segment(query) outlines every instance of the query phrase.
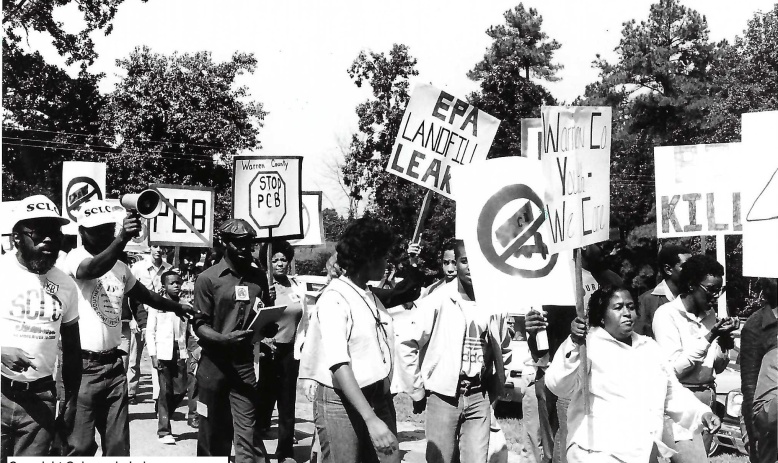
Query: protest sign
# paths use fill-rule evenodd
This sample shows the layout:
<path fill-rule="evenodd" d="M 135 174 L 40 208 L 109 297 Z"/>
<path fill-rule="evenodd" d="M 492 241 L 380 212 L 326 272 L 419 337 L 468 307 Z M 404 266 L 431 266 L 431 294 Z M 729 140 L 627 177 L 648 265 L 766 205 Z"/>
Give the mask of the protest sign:
<path fill-rule="evenodd" d="M 742 195 L 743 231 L 743 276 L 778 278 L 778 267 L 775 262 L 775 258 L 778 254 L 778 192 L 778 152 L 774 140 L 774 132 L 778 124 L 778 111 L 742 114 L 742 138 L 745 156 L 743 164 L 748 166 L 748 171 L 739 176 L 743 185 Z"/>
<path fill-rule="evenodd" d="M 542 159 L 542 138 L 543 134 L 542 121 L 540 118 L 522 118 L 520 122 L 521 126 L 521 156 L 528 158 L 540 160 Z"/>
<path fill-rule="evenodd" d="M 571 255 L 568 251 L 558 254 L 550 253 L 547 244 L 550 239 L 550 229 L 546 227 L 543 200 L 545 183 L 540 161 L 517 157 L 503 157 L 480 163 L 458 170 L 453 180 L 456 193 L 456 222 L 458 237 L 465 241 L 469 264 L 479 305 L 483 302 L 483 307 L 504 307 L 508 300 L 511 304 L 511 312 L 517 309 L 524 314 L 530 307 L 544 305 L 571 305 L 575 304 Z M 469 188 L 458 188 L 459 184 L 472 186 Z"/>
<path fill-rule="evenodd" d="M 450 182 L 452 173 L 457 167 L 478 161 L 485 160 L 499 125 L 500 120 L 453 96 L 430 85 L 420 85 L 415 87 L 403 117 L 386 170 L 391 173 L 453 199 Z"/>
<path fill-rule="evenodd" d="M 722 144 L 654 147 L 657 224 L 657 237 L 664 238 L 709 235 L 740 234 L 743 228 L 741 197 L 740 173 L 743 165 L 743 149 L 741 143 Z"/>
<path fill-rule="evenodd" d="M 322 217 L 322 192 L 318 191 L 302 192 L 302 221 L 304 238 L 290 241 L 290 244 L 294 246 L 316 246 L 324 244 L 324 231 Z"/>
<path fill-rule="evenodd" d="M 212 188 L 206 187 L 174 185 L 153 184 L 148 187 L 157 192 L 160 196 L 162 204 L 160 212 L 156 217 L 149 219 L 149 241 L 151 245 L 172 246 L 203 247 L 213 247 L 214 211 L 214 192 Z"/>
<path fill-rule="evenodd" d="M 78 227 L 75 221 L 75 213 L 83 203 L 93 200 L 103 200 L 106 195 L 106 163 L 74 161 L 64 161 L 62 171 L 62 216 L 70 219 L 71 223 L 63 227 L 63 234 L 78 235 Z"/>
<path fill-rule="evenodd" d="M 246 220 L 254 226 L 260 239 L 278 238 L 283 239 L 303 239 L 301 173 L 303 157 L 287 156 L 236 156 L 233 160 L 233 217 Z"/>
<path fill-rule="evenodd" d="M 548 245 L 550 252 L 574 249 L 607 240 L 610 226 L 610 159 L 611 137 L 611 107 L 542 107 L 541 114 L 543 132 L 542 139 L 542 156 L 543 174 L 547 183 L 545 198 L 547 221 L 551 234 Z"/>
<path fill-rule="evenodd" d="M 16 207 L 21 201 L 2 201 L 0 204 L 0 235 L 11 235 L 14 223 Z"/>

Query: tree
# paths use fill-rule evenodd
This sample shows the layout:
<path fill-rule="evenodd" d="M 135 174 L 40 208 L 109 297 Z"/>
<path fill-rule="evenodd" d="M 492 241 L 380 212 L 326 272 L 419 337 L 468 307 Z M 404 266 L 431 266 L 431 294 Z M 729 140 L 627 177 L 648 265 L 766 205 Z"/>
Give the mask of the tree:
<path fill-rule="evenodd" d="M 324 239 L 327 241 L 338 241 L 348 223 L 346 219 L 339 215 L 335 209 L 331 208 L 324 208 L 322 211 L 322 218 L 324 230 Z"/>
<path fill-rule="evenodd" d="M 480 92 L 471 94 L 469 99 L 472 104 L 502 120 L 489 154 L 489 158 L 516 155 L 520 155 L 520 122 L 522 118 L 539 117 L 540 106 L 555 104 L 555 100 L 545 88 L 531 80 L 531 78 L 552 81 L 558 80 L 555 73 L 563 67 L 552 62 L 554 52 L 562 46 L 557 41 L 551 40 L 541 29 L 543 19 L 533 7 L 527 11 L 521 3 L 513 9 L 505 12 L 505 25 L 491 26 L 486 32 L 493 40 L 484 57 L 468 74 L 468 78 L 480 82 Z"/>
<path fill-rule="evenodd" d="M 231 211 L 231 156 L 245 149 L 260 148 L 258 136 L 265 114 L 261 103 L 250 100 L 246 86 L 234 87 L 237 76 L 255 71 L 256 60 L 252 54 L 235 53 L 229 61 L 215 64 L 209 52 L 162 55 L 144 47 L 135 49 L 128 58 L 117 60 L 117 66 L 125 70 L 125 75 L 116 85 L 101 113 L 101 134 L 112 141 L 115 152 L 109 155 L 108 188 L 112 195 L 142 190 L 150 183 L 165 183 L 210 186 L 217 190 L 217 219 L 225 218 Z"/>

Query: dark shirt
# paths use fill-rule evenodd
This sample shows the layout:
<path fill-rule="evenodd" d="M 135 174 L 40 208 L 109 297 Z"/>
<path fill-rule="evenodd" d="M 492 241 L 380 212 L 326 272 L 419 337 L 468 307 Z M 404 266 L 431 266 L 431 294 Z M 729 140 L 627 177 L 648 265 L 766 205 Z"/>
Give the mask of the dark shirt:
<path fill-rule="evenodd" d="M 741 333 L 740 363 L 741 373 L 741 388 L 743 396 L 742 412 L 748 433 L 753 434 L 753 419 L 752 412 L 753 402 L 763 358 L 767 353 L 778 345 L 778 321 L 770 309 L 764 307 L 750 316 L 743 327 Z"/>
<path fill-rule="evenodd" d="M 638 334 L 655 338 L 652 327 L 654 315 L 658 308 L 670 301 L 665 295 L 659 294 L 653 294 L 656 288 L 652 288 L 639 296 L 638 305 L 638 317 L 632 330 Z"/>
<path fill-rule="evenodd" d="M 202 272 L 195 283 L 193 306 L 200 313 L 194 322 L 195 329 L 205 324 L 221 334 L 227 334 L 233 331 L 245 329 L 253 316 L 253 307 L 258 297 L 267 307 L 273 304 L 269 294 L 267 278 L 263 271 L 253 266 L 244 274 L 240 274 L 224 260 Z M 249 343 L 227 348 L 223 346 L 209 343 L 201 337 L 199 341 L 204 355 L 228 358 L 235 363 L 253 362 L 253 350 Z M 249 294 L 249 301 L 237 301 L 236 294 L 236 286 L 246 286 Z"/>
<path fill-rule="evenodd" d="M 422 272 L 419 268 L 408 265 L 406 267 L 404 279 L 393 288 L 381 288 L 369 287 L 369 290 L 381 301 L 384 306 L 388 308 L 414 301 L 419 298 L 421 291 L 421 285 L 423 278 Z"/>

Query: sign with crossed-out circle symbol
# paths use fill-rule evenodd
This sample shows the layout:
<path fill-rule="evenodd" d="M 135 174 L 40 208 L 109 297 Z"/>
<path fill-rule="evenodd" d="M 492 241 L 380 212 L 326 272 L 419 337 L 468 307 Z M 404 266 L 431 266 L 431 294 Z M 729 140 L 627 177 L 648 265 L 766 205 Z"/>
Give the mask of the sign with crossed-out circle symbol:
<path fill-rule="evenodd" d="M 539 230 L 545 219 L 544 209 L 540 198 L 528 185 L 514 184 L 502 188 L 486 202 L 479 216 L 477 227 L 477 234 L 479 245 L 484 256 L 493 267 L 508 275 L 526 278 L 540 278 L 549 274 L 557 263 L 558 254 L 550 255 Z M 536 217 L 533 211 L 536 207 L 540 212 Z M 515 211 L 510 209 L 503 211 L 508 207 L 516 207 Z M 527 244 L 530 239 L 534 239 L 534 244 Z M 519 207 L 521 200 L 527 200 Z M 498 217 L 502 218 L 499 224 Z"/>
<path fill-rule="evenodd" d="M 83 203 L 90 201 L 94 197 L 99 200 L 103 200 L 103 195 L 101 189 L 94 178 L 83 176 L 72 178 L 65 189 L 66 199 L 66 213 L 71 220 L 76 221 L 75 213 Z"/>

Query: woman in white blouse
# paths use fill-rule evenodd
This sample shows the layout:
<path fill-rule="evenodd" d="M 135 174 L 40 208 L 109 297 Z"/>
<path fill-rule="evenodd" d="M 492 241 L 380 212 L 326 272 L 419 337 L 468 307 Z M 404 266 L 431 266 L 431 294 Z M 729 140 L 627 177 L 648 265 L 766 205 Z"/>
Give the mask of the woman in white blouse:
<path fill-rule="evenodd" d="M 318 383 L 314 403 L 314 420 L 324 462 L 350 463 L 378 461 L 399 456 L 395 412 L 389 388 L 392 373 L 394 332 L 391 318 L 381 302 L 367 287 L 367 281 L 381 279 L 387 263 L 386 258 L 394 238 L 387 226 L 373 218 L 361 218 L 351 224 L 344 232 L 337 246 L 338 265 L 344 270 L 344 275 L 331 281 L 317 302 L 317 310 L 312 316 L 303 348 L 300 369 L 300 379 L 313 379 Z"/>
<path fill-rule="evenodd" d="M 674 451 L 663 445 L 661 440 L 665 413 L 683 427 L 695 429 L 703 425 L 714 432 L 720 425 L 718 418 L 689 391 L 680 385 L 656 342 L 650 338 L 635 334 L 632 329 L 637 316 L 637 307 L 630 289 L 620 286 L 604 286 L 593 293 L 589 302 L 588 320 L 591 328 L 587 330 L 586 320 L 577 317 L 571 324 L 571 336 L 562 344 L 546 374 L 546 386 L 556 395 L 571 399 L 567 419 L 569 432 L 566 444 L 568 462 L 625 462 L 634 463 L 654 461 L 660 456 L 669 457 Z M 582 382 L 579 367 L 581 362 L 580 347 L 584 342 L 587 348 L 586 379 L 589 383 L 590 414 L 585 415 Z"/>

